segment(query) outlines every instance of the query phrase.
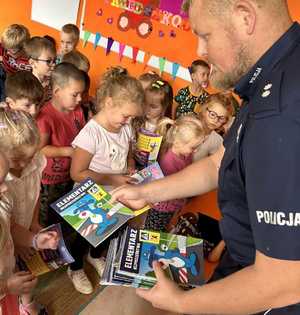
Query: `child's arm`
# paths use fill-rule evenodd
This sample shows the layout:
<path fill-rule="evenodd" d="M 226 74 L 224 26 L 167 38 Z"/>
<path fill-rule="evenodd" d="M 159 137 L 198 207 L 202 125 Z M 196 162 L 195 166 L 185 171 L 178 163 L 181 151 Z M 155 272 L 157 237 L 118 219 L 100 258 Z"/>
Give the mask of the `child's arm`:
<path fill-rule="evenodd" d="M 31 292 L 34 287 L 36 286 L 37 282 L 37 278 L 29 272 L 28 272 L 23 271 L 12 274 L 9 278 L 0 280 L 0 295 L 5 294 L 13 294 L 18 295 L 27 293 Z"/>
<path fill-rule="evenodd" d="M 39 148 L 43 154 L 47 157 L 51 158 L 52 157 L 72 157 L 73 152 L 73 148 L 70 146 L 54 146 L 49 144 L 49 134 L 44 133 L 40 133 L 40 143 Z"/>
<path fill-rule="evenodd" d="M 131 182 L 132 178 L 128 175 L 108 174 L 101 174 L 91 170 L 89 170 L 89 166 L 92 159 L 93 155 L 87 151 L 78 147 L 75 147 L 73 155 L 71 165 L 70 173 L 71 177 L 75 182 L 79 182 L 89 177 L 93 179 L 97 183 L 101 185 L 105 185 L 118 186 Z"/>
<path fill-rule="evenodd" d="M 128 155 L 127 160 L 127 174 L 132 175 L 136 172 L 136 165 L 135 161 L 133 157 L 133 150 L 132 143 L 130 143 Z"/>
<path fill-rule="evenodd" d="M 31 231 L 34 233 L 38 233 L 42 228 L 42 227 L 39 222 L 40 204 L 40 196 L 37 201 L 34 209 L 34 213 L 32 221 L 30 228 L 30 232 Z"/>

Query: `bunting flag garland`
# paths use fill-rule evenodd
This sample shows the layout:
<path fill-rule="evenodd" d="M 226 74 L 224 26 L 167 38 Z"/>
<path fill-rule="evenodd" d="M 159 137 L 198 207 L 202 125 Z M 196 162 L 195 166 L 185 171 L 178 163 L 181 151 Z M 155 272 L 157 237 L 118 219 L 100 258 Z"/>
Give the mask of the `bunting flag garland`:
<path fill-rule="evenodd" d="M 97 47 L 100 39 L 101 39 L 101 35 L 98 31 L 95 35 L 94 46 L 95 51 Z"/>
<path fill-rule="evenodd" d="M 145 52 L 144 61 L 144 70 L 145 70 L 151 57 L 151 54 L 149 52 Z"/>
<path fill-rule="evenodd" d="M 174 80 L 175 80 L 178 70 L 179 70 L 180 64 L 179 64 L 175 62 L 172 64 L 172 76 Z"/>
<path fill-rule="evenodd" d="M 137 56 L 139 49 L 138 47 L 133 47 L 132 50 L 133 63 L 136 63 Z"/>
<path fill-rule="evenodd" d="M 85 47 L 91 34 L 92 33 L 88 31 L 84 31 L 83 40 L 83 47 Z"/>
<path fill-rule="evenodd" d="M 121 61 L 123 57 L 123 55 L 126 45 L 121 43 L 119 43 L 119 60 Z"/>
<path fill-rule="evenodd" d="M 112 45 L 113 45 L 114 39 L 112 37 L 108 37 L 107 41 L 106 54 L 107 55 L 110 53 Z"/>
<path fill-rule="evenodd" d="M 166 60 L 167 59 L 163 57 L 159 57 L 159 64 L 160 74 L 161 76 L 164 71 Z"/>

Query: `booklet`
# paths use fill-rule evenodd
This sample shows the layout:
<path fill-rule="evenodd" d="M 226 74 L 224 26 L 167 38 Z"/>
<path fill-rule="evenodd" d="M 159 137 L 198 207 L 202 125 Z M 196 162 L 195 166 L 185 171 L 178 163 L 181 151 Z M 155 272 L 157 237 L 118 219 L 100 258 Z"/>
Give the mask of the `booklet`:
<path fill-rule="evenodd" d="M 156 279 L 153 269 L 153 261 L 159 261 L 168 276 L 183 287 L 192 286 L 198 286 L 204 284 L 203 240 L 191 237 L 188 237 L 161 232 L 144 230 L 127 227 L 127 229 L 110 243 L 106 264 L 103 276 L 100 283 L 104 285 L 123 285 L 127 286 L 149 288 L 155 285 Z"/>
<path fill-rule="evenodd" d="M 93 246 L 95 247 L 101 243 L 130 219 L 135 217 L 135 212 L 122 204 L 118 202 L 113 204 L 110 201 L 111 195 L 107 192 L 99 185 L 94 182 L 91 178 L 87 178 L 87 179 L 78 184 L 72 191 L 65 195 L 55 202 L 51 204 L 52 208 L 78 232 Z"/>
<path fill-rule="evenodd" d="M 42 230 L 43 231 L 56 231 L 60 239 L 56 250 L 48 249 L 44 249 L 39 251 L 35 251 L 34 255 L 29 259 L 25 260 L 18 256 L 16 261 L 19 268 L 19 270 L 30 271 L 33 275 L 38 276 L 43 274 L 57 269 L 63 266 L 74 262 L 73 258 L 69 252 L 66 246 L 63 238 L 60 224 L 54 224 Z"/>
<path fill-rule="evenodd" d="M 142 166 L 146 166 L 156 161 L 158 156 L 163 137 L 157 134 L 148 131 L 142 128 L 138 131 L 137 136 L 137 141 L 134 156 L 135 160 Z"/>

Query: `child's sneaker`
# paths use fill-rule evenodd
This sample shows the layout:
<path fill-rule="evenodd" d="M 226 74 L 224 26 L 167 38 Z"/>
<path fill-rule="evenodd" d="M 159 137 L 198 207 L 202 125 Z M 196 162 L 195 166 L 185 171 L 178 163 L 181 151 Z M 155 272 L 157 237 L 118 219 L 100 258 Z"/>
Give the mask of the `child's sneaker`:
<path fill-rule="evenodd" d="M 104 257 L 96 258 L 91 257 L 89 252 L 89 254 L 87 256 L 87 262 L 89 262 L 96 270 L 100 277 L 102 277 L 104 271 L 105 265 L 105 259 Z"/>
<path fill-rule="evenodd" d="M 74 286 L 77 291 L 83 294 L 91 294 L 93 291 L 93 287 L 84 270 L 82 269 L 81 269 L 74 271 L 70 269 L 70 266 L 67 270 L 67 273 L 72 282 Z"/>

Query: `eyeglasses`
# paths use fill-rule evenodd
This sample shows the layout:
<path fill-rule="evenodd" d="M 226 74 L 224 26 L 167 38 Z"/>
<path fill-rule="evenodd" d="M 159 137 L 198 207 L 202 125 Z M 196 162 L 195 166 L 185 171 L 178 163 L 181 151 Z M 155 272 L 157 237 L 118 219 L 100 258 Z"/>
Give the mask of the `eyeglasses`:
<path fill-rule="evenodd" d="M 164 82 L 160 80 L 155 80 L 157 81 L 153 82 L 151 86 L 154 88 L 155 88 L 159 89 L 165 85 L 165 82 Z"/>
<path fill-rule="evenodd" d="M 44 62 L 49 66 L 54 65 L 52 64 L 56 64 L 57 58 L 51 59 L 42 59 L 30 57 L 32 59 L 38 61 Z"/>
<path fill-rule="evenodd" d="M 229 117 L 224 116 L 220 116 L 214 111 L 210 110 L 207 108 L 208 115 L 211 119 L 216 120 L 221 123 L 222 123 L 222 124 L 227 122 L 228 118 Z"/>

